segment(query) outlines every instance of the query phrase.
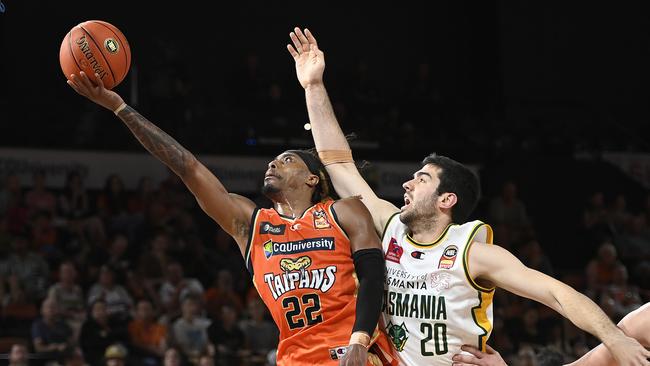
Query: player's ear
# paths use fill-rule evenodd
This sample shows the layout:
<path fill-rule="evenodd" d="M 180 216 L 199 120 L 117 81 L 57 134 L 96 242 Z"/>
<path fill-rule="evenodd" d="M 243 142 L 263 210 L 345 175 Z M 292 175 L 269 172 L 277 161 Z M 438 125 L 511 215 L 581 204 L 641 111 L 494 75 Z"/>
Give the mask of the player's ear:
<path fill-rule="evenodd" d="M 457 202 L 458 199 L 456 194 L 451 192 L 446 192 L 441 195 L 438 199 L 439 207 L 442 209 L 449 209 L 453 207 Z"/>
<path fill-rule="evenodd" d="M 317 186 L 320 180 L 320 179 L 317 175 L 311 174 L 310 173 L 307 177 L 307 179 L 306 184 L 310 187 L 312 188 Z"/>

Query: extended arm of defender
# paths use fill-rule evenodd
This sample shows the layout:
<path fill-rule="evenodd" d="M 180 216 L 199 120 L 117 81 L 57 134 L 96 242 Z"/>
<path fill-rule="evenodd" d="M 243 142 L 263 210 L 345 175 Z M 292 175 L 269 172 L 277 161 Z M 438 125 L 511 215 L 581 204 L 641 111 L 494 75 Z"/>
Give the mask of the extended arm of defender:
<path fill-rule="evenodd" d="M 308 29 L 303 33 L 298 27 L 290 35 L 294 46 L 288 45 L 288 49 L 295 61 L 297 76 L 305 90 L 306 102 L 316 148 L 320 152 L 328 150 L 349 151 L 350 147 L 337 121 L 323 82 L 323 75 L 325 64 L 323 52 L 319 49 L 316 40 Z M 373 215 L 374 226 L 378 232 L 382 231 L 387 220 L 399 209 L 387 201 L 379 199 L 358 171 L 353 162 L 347 162 L 328 165 L 326 167 L 337 193 L 342 197 L 361 196 L 363 202 Z"/>
<path fill-rule="evenodd" d="M 333 207 L 338 217 L 338 221 L 347 234 L 350 240 L 352 255 L 359 284 L 356 305 L 356 317 L 348 351 L 350 358 L 346 355 L 345 364 L 357 364 L 365 365 L 365 358 L 361 359 L 360 357 L 367 357 L 366 349 L 375 330 L 381 311 L 382 303 L 385 265 L 380 240 L 374 230 L 370 214 L 367 208 L 356 198 L 348 198 L 336 202 Z M 363 349 L 359 348 L 359 344 L 365 346 Z M 354 361 L 352 356 L 357 357 Z"/>
<path fill-rule="evenodd" d="M 121 97 L 113 91 L 105 89 L 99 77 L 99 85 L 94 86 L 85 73 L 81 72 L 81 77 L 72 76 L 72 80 L 67 83 L 79 94 L 108 109 L 114 111 L 120 106 L 118 116 L 147 150 L 176 173 L 194 195 L 202 209 L 212 218 L 227 232 L 234 237 L 243 251 L 246 244 L 251 216 L 255 206 L 253 202 L 241 196 L 229 193 L 217 178 L 187 150 L 171 137 L 130 107 L 125 105 Z"/>
<path fill-rule="evenodd" d="M 650 352 L 646 350 L 635 340 L 626 336 L 593 301 L 564 283 L 535 270 L 529 268 L 524 265 L 512 254 L 499 246 L 480 243 L 473 243 L 469 260 L 469 271 L 472 278 L 485 281 L 516 294 L 542 303 L 552 308 L 575 324 L 575 325 L 599 338 L 612 353 L 614 357 L 620 365 L 649 365 L 645 358 L 650 356 Z"/>

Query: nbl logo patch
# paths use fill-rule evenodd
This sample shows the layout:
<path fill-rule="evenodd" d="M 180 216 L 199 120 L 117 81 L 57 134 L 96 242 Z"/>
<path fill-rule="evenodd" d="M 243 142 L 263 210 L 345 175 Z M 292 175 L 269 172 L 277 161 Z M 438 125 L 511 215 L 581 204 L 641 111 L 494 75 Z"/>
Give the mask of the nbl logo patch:
<path fill-rule="evenodd" d="M 439 262 L 438 269 L 448 269 L 452 268 L 455 263 L 457 257 L 458 251 L 458 247 L 454 245 L 450 245 L 445 248 Z"/>

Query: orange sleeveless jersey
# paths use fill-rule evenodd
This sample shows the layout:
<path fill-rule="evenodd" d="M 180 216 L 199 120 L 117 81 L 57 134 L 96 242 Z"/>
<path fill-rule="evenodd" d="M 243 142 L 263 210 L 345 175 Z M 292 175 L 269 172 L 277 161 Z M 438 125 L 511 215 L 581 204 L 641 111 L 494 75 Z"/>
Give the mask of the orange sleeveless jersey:
<path fill-rule="evenodd" d="M 357 283 L 349 240 L 337 222 L 332 200 L 316 204 L 308 209 L 297 219 L 286 218 L 273 209 L 257 209 L 253 215 L 250 238 L 246 252 L 246 265 L 253 278 L 253 282 L 279 328 L 280 336 L 277 353 L 277 365 L 337 365 L 347 346 L 355 320 Z M 383 333 L 376 333 L 373 338 L 376 343 L 383 345 L 382 363 L 392 362 L 389 344 Z"/>

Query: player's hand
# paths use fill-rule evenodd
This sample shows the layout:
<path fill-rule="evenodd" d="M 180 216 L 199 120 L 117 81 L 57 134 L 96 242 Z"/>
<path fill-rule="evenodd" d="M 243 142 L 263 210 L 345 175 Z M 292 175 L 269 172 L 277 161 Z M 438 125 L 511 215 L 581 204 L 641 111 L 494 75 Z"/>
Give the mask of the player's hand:
<path fill-rule="evenodd" d="M 105 88 L 98 74 L 94 74 L 98 84 L 94 85 L 93 83 L 83 71 L 81 71 L 79 76 L 72 74 L 71 77 L 67 82 L 77 93 L 106 108 L 113 111 L 119 107 L 123 102 L 122 98 L 116 93 Z"/>
<path fill-rule="evenodd" d="M 471 353 L 471 355 L 467 355 L 457 354 L 452 357 L 453 362 L 452 366 L 467 366 L 471 365 L 484 366 L 507 366 L 506 362 L 502 358 L 498 352 L 488 345 L 486 345 L 486 352 L 484 353 L 475 347 L 468 345 L 463 345 L 460 349 L 466 352 Z"/>
<path fill-rule="evenodd" d="M 322 84 L 325 65 L 324 54 L 319 48 L 316 40 L 311 32 L 306 28 L 303 33 L 297 26 L 290 35 L 293 45 L 288 44 L 287 49 L 294 59 L 298 80 L 304 89 L 312 85 Z"/>
<path fill-rule="evenodd" d="M 367 363 L 368 353 L 367 349 L 362 345 L 358 344 L 352 344 L 347 347 L 346 353 L 339 363 L 340 366 L 366 366 Z"/>
<path fill-rule="evenodd" d="M 617 336 L 615 340 L 605 343 L 618 365 L 625 366 L 650 366 L 650 351 L 646 350 L 638 341 L 633 338 L 622 335 L 621 336 Z"/>

